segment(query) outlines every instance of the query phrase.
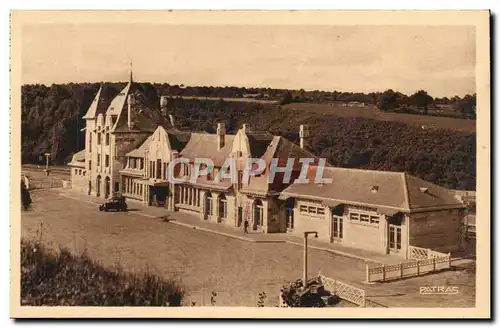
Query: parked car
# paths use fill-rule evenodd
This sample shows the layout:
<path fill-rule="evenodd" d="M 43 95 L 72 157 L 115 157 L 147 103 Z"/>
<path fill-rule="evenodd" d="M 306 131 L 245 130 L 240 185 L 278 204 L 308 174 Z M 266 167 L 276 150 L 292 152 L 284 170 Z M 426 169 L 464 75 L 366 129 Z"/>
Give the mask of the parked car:
<path fill-rule="evenodd" d="M 127 205 L 124 196 L 115 196 L 111 198 L 107 201 L 107 202 L 99 206 L 99 210 L 102 211 L 116 210 L 117 211 L 126 211 L 127 209 Z"/>

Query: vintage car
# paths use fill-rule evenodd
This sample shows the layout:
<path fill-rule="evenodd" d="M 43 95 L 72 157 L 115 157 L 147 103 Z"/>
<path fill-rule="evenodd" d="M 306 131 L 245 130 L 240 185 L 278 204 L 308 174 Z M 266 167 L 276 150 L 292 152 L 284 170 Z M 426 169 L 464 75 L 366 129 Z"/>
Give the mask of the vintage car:
<path fill-rule="evenodd" d="M 104 204 L 100 205 L 99 208 L 100 211 L 106 211 L 106 212 L 110 210 L 122 211 L 126 211 L 127 209 L 127 205 L 125 199 L 125 197 L 121 196 L 113 196 Z"/>

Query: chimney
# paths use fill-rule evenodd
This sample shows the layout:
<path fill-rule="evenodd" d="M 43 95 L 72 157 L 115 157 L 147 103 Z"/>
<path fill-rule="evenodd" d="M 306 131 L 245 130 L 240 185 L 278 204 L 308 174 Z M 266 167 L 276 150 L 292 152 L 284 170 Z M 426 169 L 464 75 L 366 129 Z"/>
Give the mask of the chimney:
<path fill-rule="evenodd" d="M 308 147 L 309 145 L 309 140 L 310 134 L 309 127 L 306 125 L 300 125 L 299 135 L 300 139 L 300 148 L 304 149 Z"/>
<path fill-rule="evenodd" d="M 160 99 L 160 107 L 162 115 L 165 116 L 167 115 L 167 108 L 168 100 L 167 96 L 161 96 Z"/>
<path fill-rule="evenodd" d="M 223 148 L 225 144 L 225 136 L 226 132 L 225 125 L 224 123 L 218 123 L 217 126 L 217 149 L 219 150 Z"/>
<path fill-rule="evenodd" d="M 135 104 L 134 94 L 129 94 L 127 104 L 128 102 L 128 116 L 127 114 L 128 122 L 128 127 L 131 128 L 132 128 L 132 120 L 133 110 L 132 106 L 136 105 Z"/>

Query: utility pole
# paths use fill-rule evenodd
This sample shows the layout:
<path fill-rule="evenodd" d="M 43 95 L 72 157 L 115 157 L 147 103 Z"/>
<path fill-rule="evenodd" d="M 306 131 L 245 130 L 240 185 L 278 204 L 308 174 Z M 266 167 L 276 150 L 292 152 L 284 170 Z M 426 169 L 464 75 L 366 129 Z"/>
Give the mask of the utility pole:
<path fill-rule="evenodd" d="M 46 175 L 48 176 L 50 171 L 49 168 L 49 159 L 51 155 L 50 153 L 45 153 L 44 156 L 45 154 L 46 162 L 46 167 L 45 172 L 46 170 Z"/>
<path fill-rule="evenodd" d="M 308 274 L 307 270 L 308 266 L 307 255 L 307 245 L 308 235 L 313 234 L 315 235 L 315 238 L 318 238 L 318 233 L 315 231 L 308 231 L 304 232 L 304 259 L 303 278 L 303 288 L 305 289 L 307 286 L 307 274 Z"/>

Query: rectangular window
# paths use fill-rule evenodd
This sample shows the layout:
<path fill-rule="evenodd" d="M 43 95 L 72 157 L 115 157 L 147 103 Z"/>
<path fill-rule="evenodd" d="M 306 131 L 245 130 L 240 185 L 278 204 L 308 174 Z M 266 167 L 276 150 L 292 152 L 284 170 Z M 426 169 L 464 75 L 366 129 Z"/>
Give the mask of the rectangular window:
<path fill-rule="evenodd" d="M 92 133 L 90 133 L 89 136 L 89 152 L 92 152 Z"/>
<path fill-rule="evenodd" d="M 219 214 L 220 218 L 227 218 L 227 203 L 225 199 L 221 200 L 220 201 Z"/>
<path fill-rule="evenodd" d="M 307 213 L 308 211 L 308 210 L 307 206 L 303 205 L 301 205 L 300 208 L 300 213 Z"/>
<path fill-rule="evenodd" d="M 97 145 L 100 145 L 101 143 L 101 133 L 98 133 L 97 136 Z"/>
<path fill-rule="evenodd" d="M 100 164 L 101 160 L 101 154 L 98 153 L 97 156 L 97 165 L 98 167 L 102 164 Z"/>
<path fill-rule="evenodd" d="M 88 170 L 91 171 L 92 167 L 92 162 L 93 161 L 89 160 L 88 165 Z"/>
<path fill-rule="evenodd" d="M 352 213 L 351 211 L 350 215 L 350 219 L 355 221 L 359 221 L 360 216 L 359 215 L 358 213 Z"/>
<path fill-rule="evenodd" d="M 324 215 L 325 213 L 325 209 L 322 207 L 321 207 L 317 209 L 317 214 L 320 215 Z"/>
<path fill-rule="evenodd" d="M 370 222 L 369 215 L 361 214 L 360 217 L 360 222 L 364 222 L 368 223 Z"/>
<path fill-rule="evenodd" d="M 105 156 L 105 167 L 109 167 L 109 156 L 107 153 Z"/>
<path fill-rule="evenodd" d="M 106 133 L 105 136 L 105 145 L 108 146 L 110 142 L 110 137 L 109 133 Z"/>
<path fill-rule="evenodd" d="M 161 159 L 158 159 L 156 165 L 156 179 L 161 179 L 162 177 L 161 178 L 162 172 L 162 164 Z"/>
<path fill-rule="evenodd" d="M 370 223 L 373 224 L 379 224 L 379 217 L 377 216 L 370 216 Z"/>
<path fill-rule="evenodd" d="M 238 179 L 237 188 L 239 191 L 242 187 L 243 179 L 243 173 L 242 171 L 238 171 Z"/>
<path fill-rule="evenodd" d="M 311 214 L 315 214 L 317 213 L 317 209 L 318 208 L 314 207 L 309 206 L 308 209 L 308 213 Z"/>
<path fill-rule="evenodd" d="M 142 158 L 139 160 L 140 164 L 140 169 L 143 170 L 144 166 L 144 161 Z"/>

